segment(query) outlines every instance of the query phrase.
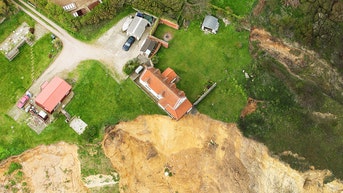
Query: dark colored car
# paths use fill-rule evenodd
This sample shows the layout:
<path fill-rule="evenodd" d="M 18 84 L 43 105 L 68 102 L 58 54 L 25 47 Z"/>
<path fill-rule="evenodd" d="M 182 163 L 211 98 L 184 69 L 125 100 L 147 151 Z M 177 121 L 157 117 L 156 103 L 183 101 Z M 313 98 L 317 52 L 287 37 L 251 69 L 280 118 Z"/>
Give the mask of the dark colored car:
<path fill-rule="evenodd" d="M 135 37 L 131 36 L 126 40 L 126 41 L 123 46 L 122 48 L 124 51 L 128 51 L 132 45 L 135 41 Z"/>

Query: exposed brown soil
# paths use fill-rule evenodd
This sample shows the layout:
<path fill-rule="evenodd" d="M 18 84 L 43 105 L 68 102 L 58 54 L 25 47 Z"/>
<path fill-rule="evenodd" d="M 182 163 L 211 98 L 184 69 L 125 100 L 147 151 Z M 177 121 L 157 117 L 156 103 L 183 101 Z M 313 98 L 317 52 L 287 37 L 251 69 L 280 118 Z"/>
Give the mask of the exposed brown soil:
<path fill-rule="evenodd" d="M 256 100 L 250 97 L 249 97 L 246 105 L 242 111 L 241 110 L 241 114 L 240 117 L 243 118 L 248 115 L 254 112 L 255 111 L 256 111 L 258 103 L 258 102 L 262 102 L 263 101 Z"/>
<path fill-rule="evenodd" d="M 253 12 L 253 16 L 258 16 L 262 11 L 265 5 L 266 1 L 267 0 L 259 0 L 257 5 L 254 7 Z"/>
<path fill-rule="evenodd" d="M 0 192 L 14 192 L 18 190 L 22 192 L 87 192 L 88 191 L 81 180 L 80 163 L 77 156 L 77 146 L 62 142 L 55 145 L 46 146 L 42 145 L 29 150 L 18 156 L 11 157 L 0 164 Z M 12 162 L 18 163 L 22 165 L 22 169 L 15 171 L 10 175 L 8 174 L 9 168 Z"/>
<path fill-rule="evenodd" d="M 265 193 L 284 192 L 338 192 L 343 190 L 343 185 L 336 180 L 328 184 L 324 184 L 324 178 L 331 173 L 326 171 L 310 170 L 304 173 L 299 173 L 277 159 L 270 156 L 265 146 L 252 140 L 243 137 L 235 124 L 229 124 L 213 120 L 204 115 L 198 114 L 196 115 L 188 115 L 179 121 L 173 121 L 169 117 L 157 115 L 151 116 L 141 116 L 130 122 L 123 122 L 110 129 L 103 140 L 103 149 L 120 175 L 120 189 L 124 192 L 157 192 L 161 193 L 178 192 L 261 192 Z M 170 171 L 171 175 L 165 175 L 166 168 Z"/>

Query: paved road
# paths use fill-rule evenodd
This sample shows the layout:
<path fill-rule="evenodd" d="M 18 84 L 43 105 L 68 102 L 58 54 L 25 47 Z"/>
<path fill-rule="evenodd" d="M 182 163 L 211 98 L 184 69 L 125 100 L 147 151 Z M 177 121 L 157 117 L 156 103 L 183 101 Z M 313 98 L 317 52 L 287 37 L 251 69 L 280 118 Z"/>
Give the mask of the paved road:
<path fill-rule="evenodd" d="M 35 94 L 39 92 L 40 85 L 44 82 L 51 79 L 56 75 L 59 75 L 63 77 L 69 72 L 75 69 L 80 62 L 88 59 L 98 60 L 105 64 L 115 76 L 116 80 L 119 81 L 123 80 L 127 76 L 122 72 L 122 68 L 127 61 L 137 56 L 139 53 L 138 43 L 128 52 L 122 51 L 121 46 L 127 38 L 125 34 L 120 31 L 123 20 L 118 23 L 101 37 L 93 44 L 87 44 L 76 39 L 71 36 L 63 29 L 28 5 L 24 2 L 20 0 L 26 7 L 18 5 L 19 7 L 31 17 L 50 31 L 60 38 L 63 43 L 63 48 L 61 52 L 53 62 L 33 84 L 29 90 Z M 31 11 L 40 16 L 38 17 L 30 12 Z"/>

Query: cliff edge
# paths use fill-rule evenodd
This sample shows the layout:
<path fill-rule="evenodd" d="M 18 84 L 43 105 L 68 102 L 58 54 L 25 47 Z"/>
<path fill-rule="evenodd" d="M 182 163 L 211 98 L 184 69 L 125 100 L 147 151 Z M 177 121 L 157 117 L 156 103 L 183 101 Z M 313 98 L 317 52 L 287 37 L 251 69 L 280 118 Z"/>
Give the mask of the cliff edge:
<path fill-rule="evenodd" d="M 108 129 L 103 141 L 103 148 L 107 157 L 111 160 L 113 167 L 120 173 L 120 191 L 125 192 L 169 192 L 258 192 L 269 193 L 280 192 L 343 192 L 343 184 L 337 180 L 324 184 L 324 178 L 329 175 L 330 171 L 309 170 L 303 173 L 294 170 L 276 158 L 271 157 L 266 146 L 253 140 L 244 138 L 235 124 L 229 124 L 214 120 L 204 115 L 198 114 L 196 115 L 189 115 L 178 121 L 173 121 L 169 117 L 157 115 L 149 116 L 141 116 L 131 122 L 123 122 Z"/>

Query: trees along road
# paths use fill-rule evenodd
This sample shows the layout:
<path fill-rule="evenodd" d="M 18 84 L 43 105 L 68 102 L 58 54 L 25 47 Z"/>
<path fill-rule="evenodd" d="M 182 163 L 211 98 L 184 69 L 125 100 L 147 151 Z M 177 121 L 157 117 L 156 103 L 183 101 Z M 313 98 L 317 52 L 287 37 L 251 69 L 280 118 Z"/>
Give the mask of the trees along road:
<path fill-rule="evenodd" d="M 19 0 L 25 7 L 18 5 L 23 11 L 58 37 L 59 37 L 63 44 L 63 49 L 57 57 L 43 73 L 33 84 L 29 90 L 35 94 L 39 93 L 41 84 L 48 81 L 57 75 L 62 76 L 75 69 L 80 62 L 86 60 L 97 60 L 105 64 L 114 75 L 114 77 L 118 82 L 122 80 L 126 77 L 122 70 L 123 66 L 127 61 L 136 57 L 139 53 L 139 46 L 135 46 L 128 52 L 123 51 L 121 48 L 126 39 L 126 35 L 120 31 L 123 20 L 122 20 L 109 30 L 96 41 L 94 43 L 90 44 L 85 43 L 78 40 L 69 35 L 65 30 L 49 19 L 21 0 Z M 35 14 L 30 13 L 31 10 Z"/>

